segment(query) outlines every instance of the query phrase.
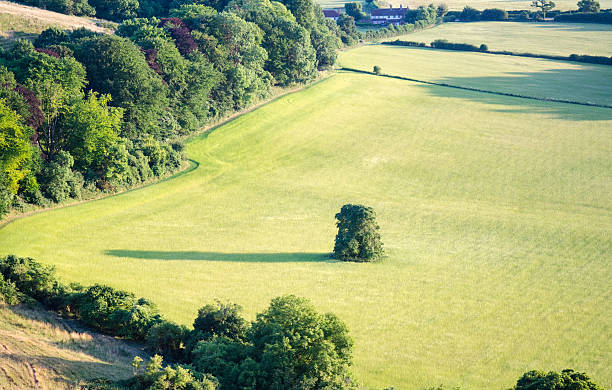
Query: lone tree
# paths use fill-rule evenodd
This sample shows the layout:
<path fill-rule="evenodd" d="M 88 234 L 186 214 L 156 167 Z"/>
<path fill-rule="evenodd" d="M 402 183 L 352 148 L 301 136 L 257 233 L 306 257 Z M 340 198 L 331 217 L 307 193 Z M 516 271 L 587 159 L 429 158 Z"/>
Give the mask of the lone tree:
<path fill-rule="evenodd" d="M 543 18 L 546 18 L 546 12 L 550 11 L 551 10 L 555 7 L 555 3 L 553 1 L 547 0 L 533 0 L 531 4 L 531 7 L 540 8 L 542 12 Z"/>
<path fill-rule="evenodd" d="M 378 231 L 379 227 L 375 220 L 375 213 L 372 208 L 360 205 L 345 204 L 341 209 L 340 213 L 335 215 L 338 231 L 335 242 L 333 258 L 345 261 L 366 262 L 375 260 L 383 256 L 383 245 Z"/>
<path fill-rule="evenodd" d="M 577 4 L 580 12 L 585 12 L 596 13 L 600 11 L 600 5 L 598 1 L 594 0 L 580 0 Z"/>

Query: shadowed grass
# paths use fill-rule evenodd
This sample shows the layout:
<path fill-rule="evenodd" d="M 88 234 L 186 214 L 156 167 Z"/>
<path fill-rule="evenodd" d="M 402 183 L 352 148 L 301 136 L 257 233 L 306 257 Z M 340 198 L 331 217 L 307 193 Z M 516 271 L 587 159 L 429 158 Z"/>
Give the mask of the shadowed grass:
<path fill-rule="evenodd" d="M 244 262 L 268 262 L 273 263 L 296 262 L 313 262 L 330 261 L 330 253 L 232 253 L 185 251 L 145 251 L 123 250 L 107 250 L 104 254 L 116 257 L 140 259 L 175 260 L 192 260 L 215 261 Z"/>

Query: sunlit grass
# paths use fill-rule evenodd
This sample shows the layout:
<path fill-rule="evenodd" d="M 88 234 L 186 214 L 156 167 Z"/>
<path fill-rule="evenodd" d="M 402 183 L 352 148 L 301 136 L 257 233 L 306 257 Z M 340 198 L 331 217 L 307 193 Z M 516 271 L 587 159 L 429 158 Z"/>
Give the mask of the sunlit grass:
<path fill-rule="evenodd" d="M 606 388 L 612 385 L 610 327 L 612 319 L 610 268 L 612 213 L 612 119 L 609 110 L 493 96 L 483 101 L 482 95 L 373 76 L 341 73 L 304 91 L 284 97 L 187 144 L 189 157 L 200 163 L 199 169 L 170 181 L 100 201 L 44 213 L 13 222 L 0 230 L 0 252 L 31 256 L 56 266 L 62 279 L 84 283 L 106 283 L 153 299 L 168 318 L 190 325 L 199 306 L 218 298 L 242 304 L 249 319 L 266 307 L 272 297 L 292 293 L 309 298 L 320 311 L 333 311 L 347 323 L 355 340 L 355 372 L 365 386 L 416 389 L 443 383 L 468 389 L 503 389 L 509 387 L 527 369 L 559 370 L 568 367 L 586 371 Z M 334 244 L 334 214 L 347 202 L 370 205 L 376 210 L 388 257 L 376 264 L 343 263 L 325 259 Z"/>
<path fill-rule="evenodd" d="M 418 31 L 401 37 L 398 39 L 429 43 L 437 39 L 445 39 L 451 42 L 476 44 L 474 45 L 486 44 L 490 50 L 504 50 L 518 52 L 567 56 L 571 54 L 585 54 L 601 56 L 612 56 L 612 25 L 585 23 L 534 23 L 512 22 L 474 22 L 472 23 L 445 23 L 436 27 Z M 391 38 L 388 40 L 394 40 L 398 38 Z"/>

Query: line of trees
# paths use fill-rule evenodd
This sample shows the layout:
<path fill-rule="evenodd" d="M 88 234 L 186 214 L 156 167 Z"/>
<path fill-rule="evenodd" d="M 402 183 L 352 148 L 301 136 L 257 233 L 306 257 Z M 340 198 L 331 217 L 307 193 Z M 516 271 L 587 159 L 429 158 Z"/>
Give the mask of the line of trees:
<path fill-rule="evenodd" d="M 34 42 L 19 41 L 9 50 L 0 50 L 0 218 L 12 207 L 23 210 L 32 204 L 44 206 L 71 198 L 130 187 L 172 173 L 185 165 L 183 146 L 178 139 L 195 131 L 204 124 L 235 110 L 240 110 L 269 95 L 272 87 L 310 82 L 319 71 L 333 65 L 342 42 L 352 44 L 358 37 L 352 21 L 336 23 L 325 19 L 321 10 L 312 0 L 285 0 L 281 2 L 262 0 L 142 2 L 93 0 L 89 3 L 106 18 L 123 21 L 114 35 L 103 35 L 80 29 L 70 32 L 54 28 L 46 29 Z M 139 12 L 127 12 L 136 5 Z"/>

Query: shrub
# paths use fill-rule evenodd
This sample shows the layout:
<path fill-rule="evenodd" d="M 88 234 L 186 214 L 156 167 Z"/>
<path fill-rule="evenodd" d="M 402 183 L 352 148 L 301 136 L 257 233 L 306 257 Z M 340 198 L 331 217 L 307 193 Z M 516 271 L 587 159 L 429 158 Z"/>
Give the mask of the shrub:
<path fill-rule="evenodd" d="M 214 336 L 225 337 L 231 340 L 239 340 L 244 339 L 246 332 L 246 323 L 240 314 L 242 308 L 235 304 L 223 303 L 217 300 L 216 304 L 209 304 L 204 306 L 198 310 L 198 314 L 193 324 L 193 331 L 190 337 L 190 349 L 194 348 L 198 341 L 212 339 Z"/>
<path fill-rule="evenodd" d="M 9 255 L 0 259 L 0 273 L 5 281 L 13 284 L 19 292 L 42 302 L 48 302 L 60 293 L 61 288 L 56 280 L 53 267 L 41 264 L 31 258 L 21 258 L 14 255 Z"/>
<path fill-rule="evenodd" d="M 480 18 L 481 20 L 490 21 L 501 21 L 508 20 L 508 14 L 505 10 L 494 8 L 492 9 L 486 9 L 482 11 Z"/>
<path fill-rule="evenodd" d="M 479 50 L 479 51 L 483 52 L 487 52 L 488 50 L 488 46 L 484 43 L 480 45 Z"/>
<path fill-rule="evenodd" d="M 208 375 L 201 376 L 201 378 L 196 378 L 190 369 L 182 366 L 166 367 L 161 366 L 163 361 L 161 356 L 155 354 L 146 365 L 143 373 L 135 377 L 132 381 L 130 388 L 134 390 L 162 389 L 201 390 L 215 390 L 218 386 L 218 382 L 215 378 Z M 139 369 L 140 363 L 134 365 L 136 369 Z"/>
<path fill-rule="evenodd" d="M 460 19 L 465 22 L 476 21 L 480 19 L 480 11 L 472 7 L 466 5 L 459 16 Z"/>
<path fill-rule="evenodd" d="M 555 22 L 570 22 L 589 23 L 593 23 L 612 24 L 612 12 L 600 12 L 598 13 L 581 13 L 565 14 L 561 14 L 555 17 Z"/>
<path fill-rule="evenodd" d="M 148 350 L 155 354 L 161 355 L 172 361 L 181 361 L 185 355 L 185 341 L 189 332 L 185 326 L 179 325 L 169 321 L 161 321 L 150 328 L 146 337 L 146 342 Z"/>
<path fill-rule="evenodd" d="M 341 212 L 335 215 L 337 222 L 338 232 L 335 241 L 333 257 L 340 260 L 349 261 L 365 262 L 375 260 L 383 256 L 383 245 L 380 238 L 379 227 L 375 220 L 375 213 L 372 208 L 359 205 L 348 204 L 341 207 Z"/>
<path fill-rule="evenodd" d="M 377 65 L 373 67 L 373 71 L 376 75 L 380 75 L 381 73 L 381 67 Z"/>
<path fill-rule="evenodd" d="M 52 26 L 41 32 L 41 33 L 34 42 L 35 47 L 42 48 L 47 48 L 48 46 L 61 44 L 68 41 L 68 34 L 66 31 L 59 28 L 55 26 Z"/>
<path fill-rule="evenodd" d="M 559 373 L 553 371 L 546 373 L 539 371 L 529 371 L 519 378 L 513 390 L 572 390 L 576 389 L 587 390 L 602 390 L 604 389 L 595 383 L 584 373 L 576 372 L 570 369 L 566 369 Z"/>
<path fill-rule="evenodd" d="M 21 302 L 24 298 L 22 294 L 18 290 L 16 286 L 13 282 L 5 280 L 2 274 L 0 274 L 0 303 L 4 303 L 9 305 L 13 305 Z"/>

